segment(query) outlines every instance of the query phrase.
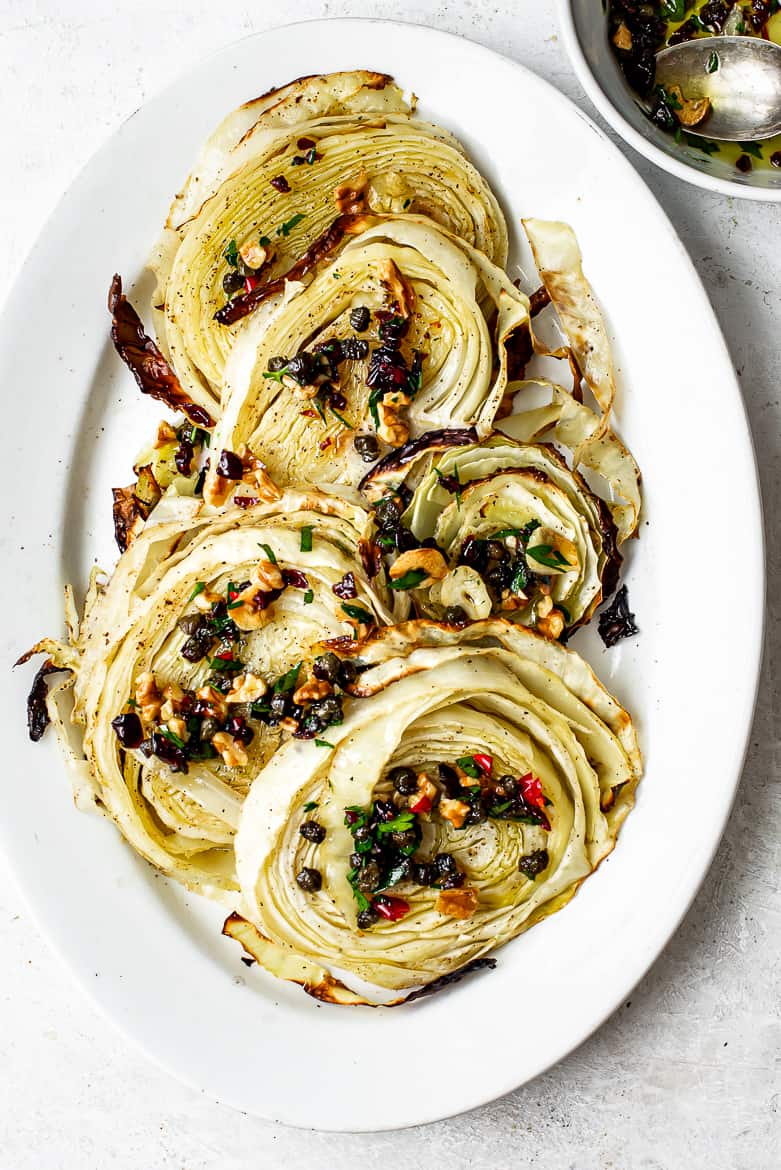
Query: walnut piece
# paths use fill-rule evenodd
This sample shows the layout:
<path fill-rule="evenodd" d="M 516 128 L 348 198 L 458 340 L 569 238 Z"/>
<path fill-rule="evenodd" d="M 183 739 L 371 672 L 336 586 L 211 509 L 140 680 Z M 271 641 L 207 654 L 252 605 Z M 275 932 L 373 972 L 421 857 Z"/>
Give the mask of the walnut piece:
<path fill-rule="evenodd" d="M 246 766 L 248 759 L 247 753 L 243 744 L 227 732 L 221 731 L 214 735 L 211 742 L 222 758 L 225 764 L 231 767 L 241 767 Z"/>
<path fill-rule="evenodd" d="M 227 703 L 249 703 L 254 702 L 261 698 L 267 691 L 267 685 L 263 679 L 251 673 L 243 673 L 235 676 L 230 690 L 225 697 Z"/>
<path fill-rule="evenodd" d="M 558 639 L 563 631 L 565 624 L 565 619 L 562 611 L 553 607 L 548 615 L 543 617 L 537 616 L 536 627 L 537 632 L 550 639 Z"/>
<path fill-rule="evenodd" d="M 415 304 L 415 293 L 408 281 L 401 273 L 393 260 L 389 259 L 379 262 L 380 280 L 387 289 L 392 300 L 398 307 L 400 315 L 407 319 L 411 314 Z"/>
<path fill-rule="evenodd" d="M 437 549 L 425 548 L 406 550 L 396 560 L 390 568 L 390 576 L 392 580 L 397 580 L 410 571 L 423 571 L 429 580 L 442 580 L 447 576 L 448 566 L 443 556 Z"/>
<path fill-rule="evenodd" d="M 631 32 L 627 26 L 622 21 L 613 36 L 613 44 L 620 50 L 629 52 L 632 50 L 633 44 Z"/>
<path fill-rule="evenodd" d="M 678 105 L 675 112 L 681 124 L 688 127 L 697 125 L 703 121 L 710 109 L 711 104 L 708 96 L 696 99 L 685 99 L 680 86 L 674 85 L 669 87 L 668 93 L 677 101 Z"/>
<path fill-rule="evenodd" d="M 397 408 L 382 399 L 377 406 L 379 421 L 377 432 L 379 439 L 393 447 L 402 446 L 409 438 L 409 427 L 406 421 L 402 420 L 397 413 Z"/>
<path fill-rule="evenodd" d="M 159 423 L 156 438 L 154 444 L 155 449 L 161 448 L 173 442 L 177 442 L 177 436 L 175 431 L 167 421 L 164 420 Z"/>
<path fill-rule="evenodd" d="M 369 177 L 366 171 L 362 170 L 354 181 L 342 184 L 334 189 L 334 200 L 339 214 L 359 214 L 365 210 L 365 196 L 369 181 Z"/>
<path fill-rule="evenodd" d="M 222 722 L 227 716 L 227 704 L 225 698 L 219 691 L 212 687 L 207 685 L 195 691 L 196 698 L 207 704 L 205 714 Z"/>
<path fill-rule="evenodd" d="M 464 919 L 470 918 L 474 913 L 477 906 L 478 898 L 477 890 L 470 887 L 463 887 L 455 889 L 442 890 L 439 894 L 435 908 L 441 913 L 455 918 Z"/>
<path fill-rule="evenodd" d="M 156 720 L 160 713 L 163 701 L 152 672 L 144 672 L 137 677 L 135 687 L 135 699 L 140 717 L 143 723 L 150 723 Z"/>
<path fill-rule="evenodd" d="M 467 803 L 456 799 L 450 799 L 446 797 L 442 797 L 439 804 L 439 811 L 441 816 L 452 824 L 456 829 L 461 828 L 469 814 L 471 806 Z"/>
<path fill-rule="evenodd" d="M 293 695 L 293 702 L 298 705 L 302 705 L 309 702 L 320 700 L 333 693 L 333 686 L 327 681 L 318 679 L 313 677 L 296 689 Z"/>

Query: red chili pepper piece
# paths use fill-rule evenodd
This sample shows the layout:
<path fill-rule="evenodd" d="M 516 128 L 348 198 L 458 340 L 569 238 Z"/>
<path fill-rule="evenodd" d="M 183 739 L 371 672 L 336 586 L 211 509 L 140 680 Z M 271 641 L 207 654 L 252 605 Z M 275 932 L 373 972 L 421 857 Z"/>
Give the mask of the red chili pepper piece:
<path fill-rule="evenodd" d="M 397 921 L 403 917 L 408 913 L 410 908 L 408 903 L 402 899 L 382 895 L 375 898 L 372 905 L 379 915 L 390 921 Z"/>
<path fill-rule="evenodd" d="M 408 806 L 413 813 L 429 813 L 433 807 L 431 798 L 425 795 L 419 797 L 416 801 Z"/>
<path fill-rule="evenodd" d="M 474 760 L 482 770 L 486 774 L 490 775 L 493 767 L 493 757 L 484 753 L 476 753 L 472 756 Z"/>
<path fill-rule="evenodd" d="M 233 660 L 233 651 L 229 650 L 215 655 L 215 657 L 221 660 L 228 661 Z"/>
<path fill-rule="evenodd" d="M 245 292 L 248 293 L 252 292 L 259 282 L 258 278 L 253 276 L 249 275 L 245 277 L 244 285 L 245 283 Z"/>
<path fill-rule="evenodd" d="M 545 799 L 542 790 L 540 780 L 530 772 L 523 776 L 519 780 L 524 800 L 529 804 L 538 808 L 543 808 L 545 804 Z"/>
<path fill-rule="evenodd" d="M 346 824 L 351 825 L 357 822 L 359 818 L 359 814 L 348 810 L 345 814 L 345 820 Z"/>

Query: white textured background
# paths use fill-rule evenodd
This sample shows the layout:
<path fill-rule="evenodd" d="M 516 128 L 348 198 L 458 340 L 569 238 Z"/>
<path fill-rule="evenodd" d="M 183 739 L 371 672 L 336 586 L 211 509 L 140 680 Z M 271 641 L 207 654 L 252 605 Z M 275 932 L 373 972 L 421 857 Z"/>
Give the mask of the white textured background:
<path fill-rule="evenodd" d="M 763 484 L 769 559 L 768 646 L 754 734 L 737 803 L 713 868 L 675 940 L 617 1014 L 570 1058 L 531 1085 L 477 1112 L 421 1129 L 375 1136 L 326 1135 L 288 1130 L 231 1111 L 176 1083 L 150 1063 L 103 1022 L 38 936 L 0 859 L 0 1170 L 233 1170 L 284 1166 L 286 1170 L 394 1170 L 398 1167 L 573 1170 L 775 1170 L 781 1165 L 779 1107 L 781 904 L 779 893 L 779 622 L 780 391 L 781 209 L 707 194 L 663 174 L 630 154 L 679 229 L 708 289 L 732 351 L 751 418 Z M 4 297 L 42 222 L 79 168 L 129 114 L 187 67 L 226 42 L 274 24 L 328 15 L 374 15 L 423 22 L 470 37 L 517 59 L 546 77 L 592 113 L 558 43 L 551 0 L 452 0 L 451 4 L 392 0 L 349 4 L 298 0 L 207 2 L 200 0 L 0 0 L 0 299 Z M 724 533 L 723 548 L 698 550 L 695 530 L 686 534 L 690 551 L 712 574 L 740 572 L 739 533 Z M 685 311 L 672 292 L 649 328 L 686 330 Z M 431 1053 L 432 1078 L 455 1076 L 458 1070 L 439 1069 Z M 23 370 L 18 385 L 1 387 L 4 395 L 23 393 Z M 473 1020 L 476 1040 L 491 1021 Z M 225 112 L 215 93 L 215 119 Z"/>

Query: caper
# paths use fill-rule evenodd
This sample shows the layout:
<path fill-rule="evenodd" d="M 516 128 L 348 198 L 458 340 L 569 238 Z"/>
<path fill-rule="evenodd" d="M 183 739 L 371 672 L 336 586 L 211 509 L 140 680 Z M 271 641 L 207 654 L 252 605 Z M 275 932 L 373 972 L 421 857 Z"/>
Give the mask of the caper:
<path fill-rule="evenodd" d="M 322 876 L 320 871 L 313 868 L 303 867 L 296 876 L 296 881 L 300 888 L 307 892 L 316 892 L 320 890 L 322 886 Z"/>
<path fill-rule="evenodd" d="M 326 835 L 326 831 L 322 825 L 313 820 L 309 820 L 302 823 L 299 828 L 299 834 L 308 841 L 318 844 L 324 840 Z"/>
<path fill-rule="evenodd" d="M 402 766 L 392 770 L 389 775 L 389 779 L 396 791 L 403 795 L 411 795 L 417 791 L 417 777 L 415 772 L 412 768 Z"/>

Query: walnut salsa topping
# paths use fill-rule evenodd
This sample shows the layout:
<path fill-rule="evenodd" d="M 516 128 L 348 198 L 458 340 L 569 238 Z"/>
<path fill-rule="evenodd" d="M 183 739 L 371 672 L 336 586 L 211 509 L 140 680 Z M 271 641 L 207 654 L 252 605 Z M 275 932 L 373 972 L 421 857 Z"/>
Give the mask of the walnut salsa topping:
<path fill-rule="evenodd" d="M 442 762 L 420 771 L 404 765 L 391 769 L 386 778 L 391 790 L 386 799 L 376 799 L 368 807 L 352 806 L 345 809 L 345 823 L 354 839 L 347 878 L 358 907 L 358 929 L 366 930 L 382 919 L 395 922 L 411 910 L 408 900 L 385 892 L 404 883 L 419 887 L 431 887 L 441 891 L 436 905 L 440 913 L 469 918 L 478 904 L 478 892 L 466 884 L 466 874 L 452 853 L 427 851 L 422 846 L 422 824 L 434 817 L 449 821 L 454 830 L 465 830 L 490 818 L 533 825 L 547 832 L 551 827 L 545 808 L 549 804 L 539 780 L 531 771 L 518 777 L 505 773 L 494 779 L 494 758 L 480 751 L 449 763 Z M 531 881 L 548 866 L 548 853 L 542 848 L 520 857 L 517 869 Z M 298 830 L 304 838 L 318 845 L 326 837 L 321 825 L 305 819 Z"/>
<path fill-rule="evenodd" d="M 196 607 L 178 622 L 184 638 L 178 652 L 189 663 L 207 662 L 208 672 L 199 686 L 186 690 L 174 681 L 163 683 L 151 672 L 142 673 L 136 678 L 134 694 L 111 724 L 120 745 L 126 750 L 139 750 L 147 757 L 154 755 L 176 771 L 187 773 L 189 762 L 221 758 L 230 767 L 244 767 L 248 761 L 246 749 L 255 736 L 254 724 L 277 727 L 299 739 L 312 739 L 323 746 L 333 746 L 317 737 L 343 721 L 343 698 L 362 669 L 360 665 L 329 652 L 314 658 L 308 678 L 301 661 L 276 679 L 266 680 L 249 670 L 242 657 L 242 619 L 238 617 L 251 582 L 229 582 L 224 597 L 214 594 L 198 581 L 189 600 Z M 280 570 L 270 559 L 259 566 L 265 572 L 277 572 L 267 596 L 278 596 L 285 587 L 305 588 L 306 576 L 297 570 Z"/>
<path fill-rule="evenodd" d="M 354 430 L 357 424 L 345 415 L 349 405 L 340 385 L 340 369 L 345 362 L 354 363 L 368 361 L 364 379 L 370 391 L 368 403 L 376 434 L 358 434 L 354 441 L 356 451 L 365 462 L 374 462 L 379 456 L 378 439 L 394 447 L 402 445 L 409 437 L 409 428 L 402 415 L 421 386 L 424 355 L 420 350 L 412 350 L 407 358 L 402 351 L 402 341 L 409 329 L 409 304 L 400 290 L 404 312 L 396 299 L 389 310 L 377 310 L 373 315 L 366 306 L 359 306 L 350 311 L 349 322 L 356 333 L 366 333 L 373 321 L 378 344 L 371 350 L 369 340 L 362 337 L 333 337 L 290 357 L 278 356 L 271 359 L 262 377 L 277 382 L 304 400 L 303 414 L 325 424 L 332 415 L 347 429 Z"/>

